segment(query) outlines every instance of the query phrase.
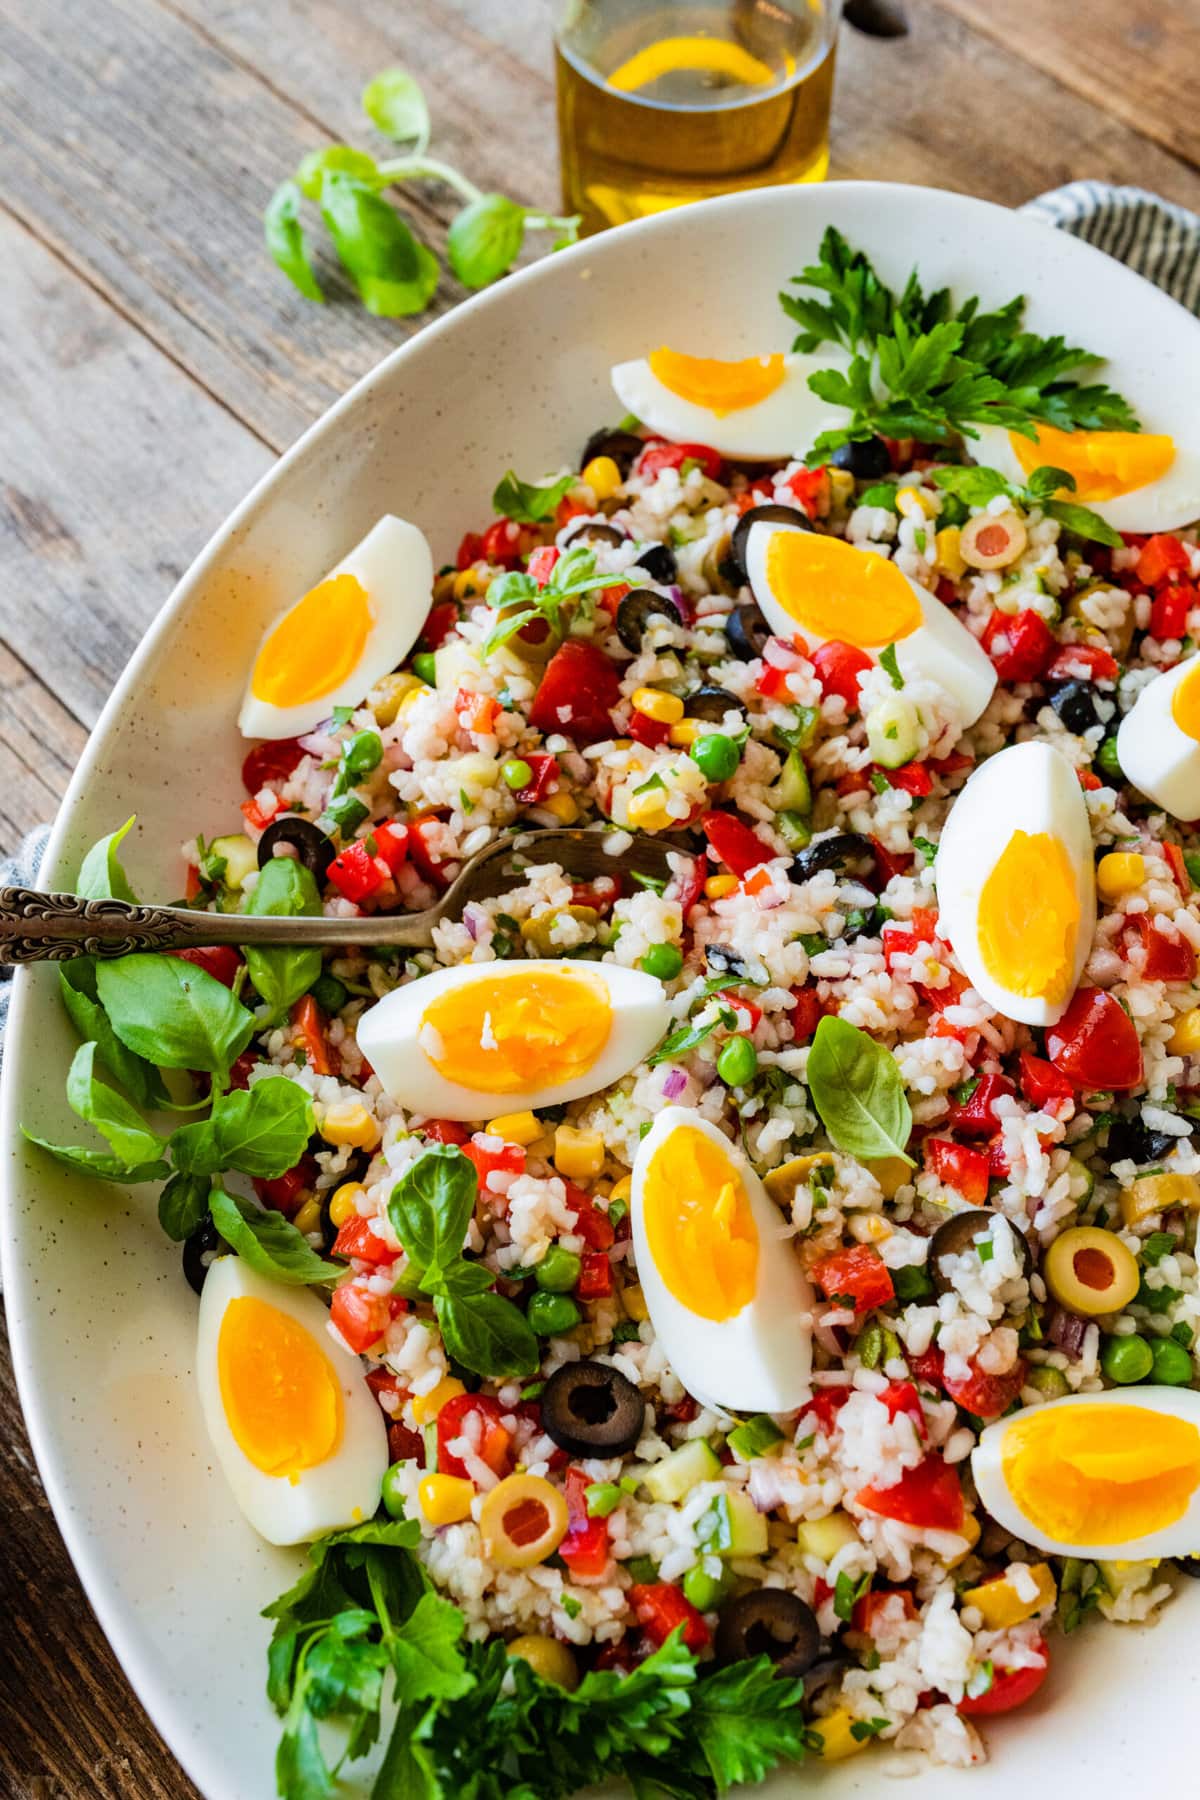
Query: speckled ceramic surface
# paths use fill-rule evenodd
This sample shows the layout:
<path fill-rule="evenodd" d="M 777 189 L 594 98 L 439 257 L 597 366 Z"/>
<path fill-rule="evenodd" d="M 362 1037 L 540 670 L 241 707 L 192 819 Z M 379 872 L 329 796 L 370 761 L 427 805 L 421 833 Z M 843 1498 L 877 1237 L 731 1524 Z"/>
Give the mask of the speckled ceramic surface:
<path fill-rule="evenodd" d="M 127 860 L 139 891 L 168 898 L 179 888 L 183 837 L 225 830 L 241 793 L 235 716 L 251 649 L 271 612 L 315 580 L 388 509 L 419 522 L 442 562 L 465 529 L 487 518 L 493 482 L 509 463 L 528 478 L 576 456 L 589 431 L 618 413 L 608 386 L 609 365 L 663 342 L 726 358 L 786 347 L 790 336 L 774 295 L 815 250 L 825 223 L 834 222 L 897 283 L 917 259 L 924 279 L 996 302 L 1024 290 L 1032 329 L 1075 335 L 1114 358 L 1113 382 L 1152 418 L 1155 392 L 1171 390 L 1200 417 L 1200 327 L 1163 295 L 1080 242 L 992 206 L 946 193 L 868 183 L 736 195 L 627 227 L 546 261 L 464 306 L 395 353 L 308 433 L 221 530 L 164 607 L 104 713 L 73 781 L 54 835 L 45 880 L 66 885 L 84 847 L 136 811 Z M 39 1466 L 65 1538 L 104 1628 L 156 1725 L 209 1800 L 268 1800 L 276 1728 L 263 1693 L 267 1628 L 257 1610 L 292 1578 L 298 1557 L 266 1548 L 243 1522 L 210 1458 L 190 1373 L 197 1303 L 153 1217 L 153 1195 L 88 1184 L 22 1144 L 17 1120 L 50 1137 L 75 1129 L 61 1092 L 73 1042 L 50 969 L 20 975 L 5 1055 L 3 1273 L 18 1380 Z M 1191 1792 L 1190 1724 L 1200 1703 L 1200 1587 L 1191 1587 L 1154 1632 L 1092 1628 L 1057 1650 L 1056 1667 L 1034 1705 L 990 1733 L 994 1761 L 978 1772 L 922 1771 L 922 1799 L 1057 1800 L 1068 1783 L 1095 1800 L 1174 1782 L 1173 1793 Z M 881 1760 L 867 1756 L 827 1772 L 779 1776 L 770 1792 L 876 1796 L 885 1784 Z"/>

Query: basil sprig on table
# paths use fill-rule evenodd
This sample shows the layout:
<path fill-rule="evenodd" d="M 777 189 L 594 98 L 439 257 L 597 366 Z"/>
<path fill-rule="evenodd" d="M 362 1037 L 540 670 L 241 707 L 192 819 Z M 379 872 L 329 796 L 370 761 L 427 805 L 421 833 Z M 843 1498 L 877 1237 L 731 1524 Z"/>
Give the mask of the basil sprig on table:
<path fill-rule="evenodd" d="M 391 1223 L 408 1257 L 408 1267 L 399 1285 L 402 1292 L 432 1297 L 446 1350 L 455 1360 L 478 1375 L 499 1379 L 531 1373 L 539 1364 L 538 1339 L 517 1305 L 489 1290 L 495 1281 L 493 1272 L 463 1256 L 463 1246 L 475 1206 L 479 1178 L 470 1159 L 454 1146 L 435 1146 L 425 1150 L 409 1167 L 393 1191 L 388 1207 Z"/>
<path fill-rule="evenodd" d="M 815 1108 L 833 1145 L 847 1154 L 866 1160 L 897 1157 L 912 1165 L 906 1148 L 912 1127 L 912 1114 L 897 1064 L 889 1051 L 866 1033 L 835 1014 L 820 1019 L 808 1056 L 805 1076 Z"/>

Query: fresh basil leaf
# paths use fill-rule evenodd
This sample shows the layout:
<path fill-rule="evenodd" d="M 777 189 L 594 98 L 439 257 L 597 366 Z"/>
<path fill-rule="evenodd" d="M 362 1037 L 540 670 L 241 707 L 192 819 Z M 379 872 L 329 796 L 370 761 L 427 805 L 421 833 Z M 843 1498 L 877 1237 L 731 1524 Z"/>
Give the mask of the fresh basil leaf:
<path fill-rule="evenodd" d="M 81 865 L 76 885 L 77 894 L 86 898 L 114 898 L 133 905 L 139 903 L 126 875 L 118 853 L 122 843 L 134 824 L 136 815 L 133 815 L 117 830 L 98 841 L 87 853 Z"/>
<path fill-rule="evenodd" d="M 314 1128 L 312 1102 L 300 1085 L 281 1076 L 268 1076 L 246 1090 L 234 1089 L 216 1098 L 210 1119 L 183 1126 L 174 1133 L 169 1143 L 175 1167 L 186 1173 L 207 1176 L 234 1169 L 259 1179 L 273 1179 L 293 1168 L 303 1155 Z"/>
<path fill-rule="evenodd" d="M 445 1293 L 435 1296 L 434 1305 L 447 1353 L 464 1367 L 486 1378 L 500 1379 L 528 1374 L 538 1367 L 540 1358 L 538 1340 L 517 1305 L 491 1292 L 461 1300 Z"/>
<path fill-rule="evenodd" d="M 526 209 L 499 192 L 481 195 L 463 208 L 451 223 L 447 238 L 447 255 L 453 272 L 466 288 L 478 289 L 490 284 L 508 272 L 519 256 L 524 240 Z"/>
<path fill-rule="evenodd" d="M 1052 500 L 1045 503 L 1044 509 L 1047 514 L 1057 520 L 1066 530 L 1083 539 L 1097 542 L 1115 548 L 1121 548 L 1124 541 L 1119 533 L 1093 510 L 1073 502 Z"/>
<path fill-rule="evenodd" d="M 1031 500 L 1039 504 L 1054 497 L 1062 491 L 1073 492 L 1077 485 L 1074 476 L 1067 471 L 1048 465 L 1043 465 L 1033 470 L 1027 478 L 1026 491 Z"/>
<path fill-rule="evenodd" d="M 210 1208 L 215 1226 L 230 1247 L 255 1271 L 283 1284 L 302 1285 L 335 1282 L 344 1272 L 342 1265 L 325 1261 L 313 1250 L 301 1232 L 277 1211 L 258 1209 L 250 1202 L 216 1187 L 211 1193 Z"/>
<path fill-rule="evenodd" d="M 156 1068 L 123 1045 L 117 1037 L 97 996 L 95 959 L 80 956 L 59 967 L 60 992 L 65 1010 L 81 1038 L 95 1043 L 98 1058 L 138 1105 L 147 1109 L 168 1105 L 169 1096 Z"/>
<path fill-rule="evenodd" d="M 496 511 L 520 523 L 536 524 L 549 517 L 575 482 L 575 476 L 568 474 L 545 486 L 525 483 L 510 469 L 497 485 L 492 497 L 492 504 Z M 498 604 L 509 604 L 501 598 Z"/>
<path fill-rule="evenodd" d="M 96 1178 L 126 1185 L 134 1185 L 150 1181 L 160 1181 L 169 1174 L 169 1165 L 161 1159 L 132 1167 L 110 1153 L 79 1146 L 56 1145 L 22 1127 L 22 1134 L 30 1142 L 47 1152 L 66 1165 Z"/>
<path fill-rule="evenodd" d="M 448 1269 L 461 1258 L 476 1199 L 478 1179 L 473 1163 L 456 1147 L 448 1144 L 428 1147 L 406 1170 L 393 1190 L 388 1206 L 390 1221 L 408 1256 L 425 1271 Z"/>
<path fill-rule="evenodd" d="M 433 1294 L 441 1293 L 461 1300 L 486 1291 L 494 1285 L 495 1275 L 480 1263 L 461 1258 L 444 1269 L 435 1265 L 422 1276 L 423 1291 Z"/>
<path fill-rule="evenodd" d="M 224 1076 L 253 1034 L 254 1018 L 224 985 L 198 966 L 179 957 L 141 953 L 97 965 L 97 990 L 118 1038 L 130 1049 L 160 1067 L 198 1070 Z"/>
<path fill-rule="evenodd" d="M 934 485 L 943 491 L 954 494 L 968 506 L 987 507 L 993 499 L 1001 496 L 1012 497 L 1013 491 L 1009 482 L 1000 472 L 990 468 L 974 466 L 947 466 L 932 470 L 930 477 Z"/>
<path fill-rule="evenodd" d="M 305 198 L 315 202 L 319 202 L 324 175 L 328 171 L 346 173 L 370 185 L 381 187 L 386 185 L 386 178 L 380 176 L 375 159 L 368 153 L 347 145 L 334 145 L 308 153 L 297 167 L 295 180 Z"/>
<path fill-rule="evenodd" d="M 164 1185 L 159 1196 L 158 1209 L 159 1223 L 168 1237 L 177 1242 L 182 1242 L 196 1230 L 208 1214 L 211 1185 L 206 1177 L 187 1173 L 177 1170 Z"/>
<path fill-rule="evenodd" d="M 906 1149 L 912 1126 L 911 1111 L 897 1064 L 889 1051 L 866 1033 L 834 1014 L 820 1020 L 807 1059 L 806 1079 L 814 1105 L 832 1142 L 845 1153 L 865 1159 L 897 1157 L 913 1165 Z"/>
<path fill-rule="evenodd" d="M 250 980 L 267 1007 L 271 1022 L 280 1020 L 291 1006 L 320 978 L 323 963 L 320 947 L 268 948 L 246 946 L 245 954 Z M 253 891 L 245 896 L 242 909 L 248 916 L 318 916 L 323 908 L 315 877 L 306 865 L 291 857 L 273 857 L 262 867 Z"/>
<path fill-rule="evenodd" d="M 164 1141 L 149 1128 L 136 1110 L 112 1088 L 97 1079 L 93 1071 L 97 1045 L 91 1041 L 80 1046 L 73 1059 L 66 1081 L 66 1098 L 73 1111 L 85 1122 L 94 1126 L 107 1141 L 114 1155 L 129 1168 L 161 1159 Z"/>
<path fill-rule="evenodd" d="M 893 689 L 900 690 L 905 686 L 904 678 L 899 668 L 895 643 L 886 646 L 880 655 L 879 660 L 880 665 L 888 675 Z"/>
<path fill-rule="evenodd" d="M 287 179 L 277 187 L 264 212 L 264 240 L 268 251 L 274 262 L 304 297 L 318 303 L 323 303 L 325 297 L 313 271 L 308 255 L 300 215 L 301 189 L 295 180 Z"/>
<path fill-rule="evenodd" d="M 416 79 L 403 66 L 395 65 L 380 71 L 364 88 L 361 99 L 363 111 L 377 130 L 394 141 L 409 144 L 417 154 L 429 144 L 430 118 L 426 100 Z"/>
<path fill-rule="evenodd" d="M 320 203 L 324 220 L 340 259 L 369 313 L 381 317 L 406 316 L 425 310 L 436 288 L 439 274 L 437 259 L 417 239 L 393 207 L 366 183 L 341 172 L 327 171 L 323 177 Z"/>

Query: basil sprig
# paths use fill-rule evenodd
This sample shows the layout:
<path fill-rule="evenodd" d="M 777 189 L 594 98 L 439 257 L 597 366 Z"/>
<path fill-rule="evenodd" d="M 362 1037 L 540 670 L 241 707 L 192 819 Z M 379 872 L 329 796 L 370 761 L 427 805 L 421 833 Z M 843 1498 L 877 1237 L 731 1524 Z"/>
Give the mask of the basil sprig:
<path fill-rule="evenodd" d="M 268 1010 L 268 1022 L 281 1020 L 294 1001 L 306 993 L 321 976 L 323 962 L 320 947 L 272 948 L 246 947 L 245 954 L 249 977 Z M 306 865 L 291 857 L 274 857 L 263 866 L 252 893 L 245 897 L 242 910 L 250 916 L 317 916 L 323 908 L 315 877 Z"/>
<path fill-rule="evenodd" d="M 1015 486 L 1000 472 L 982 465 L 942 467 L 934 470 L 931 479 L 938 488 L 954 495 L 969 506 L 984 507 L 1000 495 L 1023 506 L 1037 506 L 1075 536 L 1119 549 L 1123 542 L 1119 533 L 1093 510 L 1075 502 L 1056 498 L 1062 492 L 1074 492 L 1077 486 L 1074 476 L 1067 471 L 1050 465 L 1042 465 L 1031 472 L 1024 489 Z"/>
<path fill-rule="evenodd" d="M 213 1222 L 221 1236 L 249 1267 L 270 1279 L 289 1285 L 309 1285 L 335 1282 L 344 1272 L 343 1265 L 327 1262 L 315 1252 L 302 1233 L 278 1211 L 259 1208 L 252 1203 L 216 1187 L 211 1193 L 210 1204 Z"/>
<path fill-rule="evenodd" d="M 866 1033 L 835 1014 L 820 1020 L 807 1058 L 806 1079 L 816 1111 L 836 1148 L 861 1159 L 897 1157 L 912 1165 L 906 1148 L 912 1127 L 912 1115 L 898 1067 L 890 1052 Z"/>

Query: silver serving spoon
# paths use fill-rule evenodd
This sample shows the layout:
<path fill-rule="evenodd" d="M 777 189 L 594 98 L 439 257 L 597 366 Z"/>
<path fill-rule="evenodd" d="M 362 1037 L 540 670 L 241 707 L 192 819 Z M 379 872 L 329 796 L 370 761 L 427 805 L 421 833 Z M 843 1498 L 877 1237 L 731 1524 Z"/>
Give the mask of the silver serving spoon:
<path fill-rule="evenodd" d="M 611 835 L 591 829 L 547 829 L 510 834 L 487 846 L 464 864 L 458 875 L 433 906 L 418 913 L 375 914 L 352 918 L 251 916 L 83 897 L 10 886 L 0 887 L 0 962 L 19 964 L 68 960 L 84 954 L 108 959 L 138 952 L 223 945 L 270 947 L 368 945 L 419 948 L 432 946 L 434 927 L 447 917 L 459 918 L 468 903 L 495 897 L 514 887 L 531 864 L 555 863 L 581 883 L 626 871 L 660 882 L 670 878 L 669 852 L 695 853 L 672 839 L 636 835 L 619 856 L 607 853 Z"/>

